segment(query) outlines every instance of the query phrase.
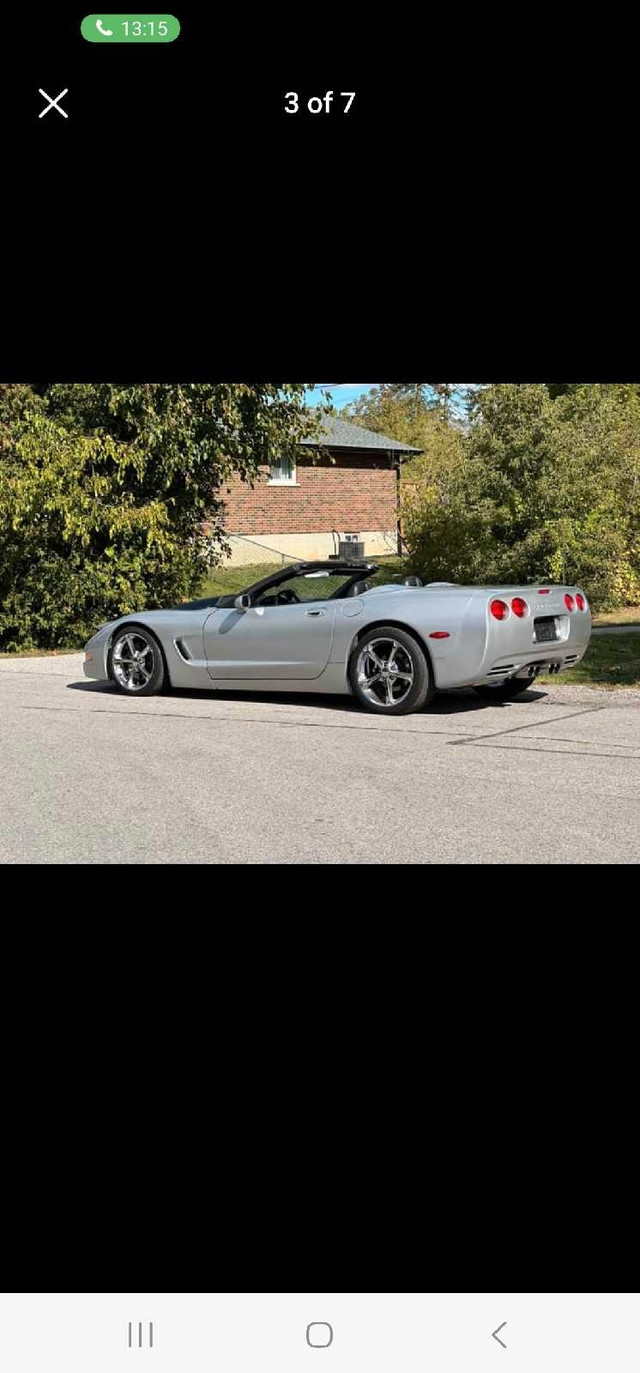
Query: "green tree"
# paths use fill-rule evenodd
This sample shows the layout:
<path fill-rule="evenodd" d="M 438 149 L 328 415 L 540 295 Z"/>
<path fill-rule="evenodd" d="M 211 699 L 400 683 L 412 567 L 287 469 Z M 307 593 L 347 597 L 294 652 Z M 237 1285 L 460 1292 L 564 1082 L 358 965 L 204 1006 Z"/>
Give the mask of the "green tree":
<path fill-rule="evenodd" d="M 366 428 L 385 434 L 419 450 L 419 455 L 403 462 L 401 470 L 401 526 L 405 544 L 411 551 L 412 563 L 434 567 L 433 580 L 443 574 L 444 562 L 450 570 L 454 542 L 464 539 L 456 504 L 459 471 L 465 455 L 463 431 L 459 423 L 450 422 L 447 404 L 442 404 L 433 385 L 423 384 L 393 384 L 373 388 L 340 413 Z"/>
<path fill-rule="evenodd" d="M 555 431 L 554 440 L 557 468 L 563 479 L 556 483 L 550 471 L 540 493 L 555 529 L 554 571 L 568 581 L 583 581 L 594 605 L 611 608 L 640 600 L 640 394 L 637 386 L 606 386 L 575 387 L 554 402 Z"/>
<path fill-rule="evenodd" d="M 428 418 L 436 416 L 448 420 L 453 417 L 453 399 L 457 388 L 447 383 L 390 383 L 376 386 L 343 408 L 340 413 L 345 418 L 377 432 L 387 433 L 392 437 L 409 442 L 411 433 L 417 437 L 413 446 L 420 446 L 417 441 Z"/>
<path fill-rule="evenodd" d="M 261 465 L 293 450 L 296 443 L 316 432 L 317 415 L 304 410 L 305 385 L 61 385 L 40 388 L 0 386 L 0 647 L 57 647 L 86 636 L 101 621 L 141 607 L 170 603 L 196 593 L 206 568 L 216 561 L 224 547 L 224 484 L 234 472 L 251 481 Z"/>
<path fill-rule="evenodd" d="M 596 608 L 635 602 L 640 596 L 640 400 L 634 387 L 574 386 L 553 398 L 545 385 L 498 385 L 479 389 L 474 398 L 469 429 L 463 437 L 463 455 L 445 483 L 445 500 L 435 501 L 419 487 L 405 514 L 406 535 L 416 569 L 428 579 L 512 582 L 551 580 L 582 584 Z"/>
<path fill-rule="evenodd" d="M 604 383 L 591 384 L 587 386 L 583 383 L 547 383 L 547 389 L 552 400 L 572 394 L 578 394 L 588 390 L 594 393 L 611 396 L 615 394 L 622 403 L 628 403 L 640 397 L 640 384 Z"/>

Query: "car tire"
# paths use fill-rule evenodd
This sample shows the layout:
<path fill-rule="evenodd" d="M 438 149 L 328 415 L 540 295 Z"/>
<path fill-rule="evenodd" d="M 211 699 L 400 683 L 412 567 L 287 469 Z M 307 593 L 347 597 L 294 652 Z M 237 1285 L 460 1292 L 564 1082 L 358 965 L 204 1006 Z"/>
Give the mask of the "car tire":
<path fill-rule="evenodd" d="M 416 712 L 430 701 L 435 691 L 430 665 L 425 651 L 409 633 L 395 626 L 384 625 L 373 628 L 363 635 L 352 652 L 349 663 L 349 680 L 354 696 L 366 710 L 385 715 L 398 715 Z"/>
<path fill-rule="evenodd" d="M 108 667 L 110 677 L 120 692 L 129 696 L 141 696 L 159 694 L 164 687 L 166 676 L 164 658 L 159 642 L 149 630 L 136 624 L 127 624 L 115 633 L 109 654 Z"/>
<path fill-rule="evenodd" d="M 474 690 L 484 701 L 493 702 L 507 701 L 515 698 L 530 688 L 533 684 L 534 679 L 510 678 L 503 682 L 495 685 L 482 685 L 474 686 Z"/>

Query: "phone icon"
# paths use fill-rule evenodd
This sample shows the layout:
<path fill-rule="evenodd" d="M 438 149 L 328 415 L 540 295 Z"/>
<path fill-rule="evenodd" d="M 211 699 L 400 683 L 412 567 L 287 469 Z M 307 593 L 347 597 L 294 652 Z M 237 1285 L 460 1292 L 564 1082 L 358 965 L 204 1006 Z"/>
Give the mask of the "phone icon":
<path fill-rule="evenodd" d="M 96 19 L 96 28 L 100 35 L 104 37 L 109 37 L 113 36 L 113 31 L 105 28 L 103 26 L 101 19 Z"/>

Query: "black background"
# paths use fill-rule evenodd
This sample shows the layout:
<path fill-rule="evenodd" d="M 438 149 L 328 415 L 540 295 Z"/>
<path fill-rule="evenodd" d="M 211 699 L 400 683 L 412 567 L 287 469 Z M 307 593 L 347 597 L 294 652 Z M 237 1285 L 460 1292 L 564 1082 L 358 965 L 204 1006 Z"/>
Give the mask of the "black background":
<path fill-rule="evenodd" d="M 90 45 L 80 37 L 81 12 L 25 10 L 3 23 L 2 119 L 6 246 L 1 370 L 7 379 L 33 375 L 89 379 L 99 374 L 123 378 L 280 376 L 340 379 L 636 379 L 637 363 L 633 332 L 637 292 L 634 258 L 633 91 L 626 69 L 630 48 L 606 30 L 571 30 L 528 12 L 519 21 L 479 12 L 458 21 L 443 11 L 412 21 L 400 11 L 353 19 L 336 6 L 292 15 L 240 7 L 204 12 L 180 10 L 182 35 L 171 45 Z M 284 96 L 356 89 L 358 95 L 347 117 L 336 100 L 330 115 L 284 115 Z M 52 111 L 41 121 L 39 87 L 54 95 L 68 85 L 67 121 Z"/>
<path fill-rule="evenodd" d="M 528 876 L 526 900 L 521 869 L 504 867 L 478 884 L 475 871 L 436 869 L 245 869 L 236 877 L 190 868 L 155 874 L 136 867 L 65 871 L 66 897 L 53 869 L 29 870 L 28 916 L 17 901 L 3 937 L 3 1250 L 5 1290 L 139 1291 L 599 1291 L 637 1289 L 634 975 L 624 923 L 613 916 L 604 930 L 558 908 L 560 893 L 576 889 L 578 870 L 564 886 L 560 868 Z M 514 819 L 515 847 L 526 842 L 525 815 Z M 131 898 L 143 885 L 144 909 L 132 912 Z"/>
<path fill-rule="evenodd" d="M 141 875 L 30 869 L 3 934 L 5 1287 L 25 1290 L 625 1290 L 634 1285 L 628 1250 L 638 1203 L 627 1165 L 635 1136 L 624 1057 L 634 1041 L 624 931 L 589 924 L 585 869 L 527 879 L 508 865 L 469 892 L 466 873 L 296 869 L 290 880 L 246 868 L 239 879 L 198 871 L 145 874 L 142 907 L 133 901 Z M 166 48 L 88 45 L 78 36 L 82 12 L 24 10 L 2 24 L 2 380 L 219 380 L 637 380 L 634 177 L 627 145 L 635 120 L 626 45 L 600 25 L 590 50 L 584 24 L 568 33 L 540 13 L 512 17 L 380 12 L 351 21 L 336 7 L 286 15 L 240 8 L 198 16 L 179 9 L 183 35 Z M 284 116 L 283 93 L 322 94 L 326 89 L 358 91 L 351 115 Z M 41 121 L 38 86 L 55 95 L 67 85 L 68 121 L 52 112 Z M 527 842 L 525 798 L 514 821 L 514 862 Z"/>

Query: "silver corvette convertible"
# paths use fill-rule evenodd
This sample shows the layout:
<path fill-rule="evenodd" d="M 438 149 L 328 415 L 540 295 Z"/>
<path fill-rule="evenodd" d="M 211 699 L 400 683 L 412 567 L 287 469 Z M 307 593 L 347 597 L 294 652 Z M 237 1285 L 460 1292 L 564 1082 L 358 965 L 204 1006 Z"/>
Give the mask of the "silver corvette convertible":
<path fill-rule="evenodd" d="M 421 584 L 417 577 L 377 585 L 377 564 L 334 561 L 297 563 L 254 584 L 242 592 L 124 616 L 102 626 L 86 645 L 84 670 L 86 677 L 111 682 L 125 694 L 140 696 L 168 688 L 353 694 L 366 710 L 392 715 L 420 711 L 440 688 L 472 687 L 489 701 L 509 700 L 525 690 L 541 670 L 556 674 L 581 660 L 590 641 L 591 617 L 586 598 L 577 587 L 546 584 L 524 586 L 465 586 L 448 583 Z"/>

